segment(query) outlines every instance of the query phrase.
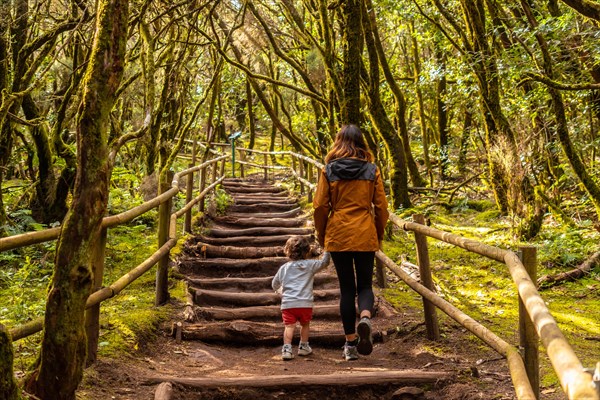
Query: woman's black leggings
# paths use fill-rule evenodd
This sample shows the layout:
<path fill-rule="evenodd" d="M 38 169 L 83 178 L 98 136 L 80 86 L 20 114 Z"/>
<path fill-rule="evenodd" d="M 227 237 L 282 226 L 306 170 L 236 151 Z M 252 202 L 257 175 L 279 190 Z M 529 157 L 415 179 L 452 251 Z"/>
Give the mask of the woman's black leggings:
<path fill-rule="evenodd" d="M 356 314 L 355 301 L 356 296 L 358 296 L 358 302 L 359 312 L 366 310 L 372 311 L 374 300 L 374 296 L 372 288 L 372 279 L 373 273 L 375 252 L 331 252 L 331 256 L 338 275 L 340 290 L 340 311 L 345 335 L 347 335 L 355 333 Z"/>

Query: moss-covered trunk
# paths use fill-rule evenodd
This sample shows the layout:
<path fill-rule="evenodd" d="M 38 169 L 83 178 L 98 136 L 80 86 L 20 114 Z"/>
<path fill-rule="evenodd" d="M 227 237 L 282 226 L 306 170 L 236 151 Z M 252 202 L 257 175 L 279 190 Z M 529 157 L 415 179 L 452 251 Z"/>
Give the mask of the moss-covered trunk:
<path fill-rule="evenodd" d="M 470 62 L 477 79 L 480 90 L 480 105 L 485 126 L 489 175 L 491 187 L 494 193 L 496 203 L 501 212 L 509 211 L 509 178 L 496 154 L 516 155 L 514 137 L 502 112 L 500 104 L 500 90 L 498 73 L 496 63 L 496 58 L 488 42 L 486 27 L 486 16 L 482 0 L 462 0 L 461 3 L 467 25 L 468 34 L 472 43 L 465 43 L 472 52 L 472 56 Z"/>
<path fill-rule="evenodd" d="M 365 38 L 369 59 L 369 72 L 364 71 L 364 81 L 368 83 L 368 87 L 367 100 L 370 118 L 377 131 L 383 139 L 388 151 L 390 162 L 389 166 L 390 194 L 392 201 L 392 206 L 394 209 L 411 207 L 411 201 L 408 192 L 408 175 L 405 151 L 401 138 L 397 134 L 392 123 L 388 117 L 380 97 L 379 84 L 380 80 L 378 54 L 376 48 L 372 30 L 368 18 L 364 18 Z"/>
<path fill-rule="evenodd" d="M 449 158 L 449 151 L 448 142 L 449 138 L 448 109 L 448 105 L 445 100 L 447 93 L 446 62 L 446 56 L 439 42 L 435 40 L 434 52 L 437 65 L 438 75 L 436 79 L 436 108 L 438 133 L 439 141 L 438 146 L 439 168 L 439 177 L 442 181 L 446 180 L 448 176 Z"/>
<path fill-rule="evenodd" d="M 62 171 L 60 175 L 55 172 L 54 159 L 55 155 L 52 150 L 51 140 L 46 124 L 40 124 L 30 128 L 30 132 L 34 142 L 38 164 L 36 188 L 35 196 L 30 199 L 30 207 L 36 220 L 46 223 L 51 223 L 57 221 L 61 221 L 65 216 L 67 212 L 67 201 L 73 181 L 74 171 L 70 171 L 68 167 Z M 38 107 L 30 94 L 24 96 L 22 103 L 22 108 L 26 117 L 31 120 L 41 117 Z"/>
<path fill-rule="evenodd" d="M 595 208 L 597 216 L 600 217 L 600 185 L 588 171 L 586 166 L 571 140 L 566 114 L 564 102 L 560 91 L 552 86 L 548 86 L 548 91 L 552 100 L 552 107 L 556 121 L 556 129 L 557 135 L 564 153 L 570 165 L 574 171 L 582 185 L 588 194 Z M 543 67 L 546 74 L 552 80 L 556 78 L 554 72 L 553 63 L 548 43 L 542 33 L 536 33 L 536 38 L 543 56 Z M 524 11 L 532 28 L 537 28 L 538 26 L 534 12 L 526 2 L 521 2 Z"/>
<path fill-rule="evenodd" d="M 363 24 L 365 27 L 365 35 L 371 35 L 373 40 L 373 45 L 377 54 L 377 58 L 394 98 L 395 102 L 395 113 L 398 129 L 404 150 L 405 157 L 409 175 L 413 185 L 418 187 L 425 186 L 426 182 L 422 177 L 412 154 L 410 143 L 410 139 L 406 117 L 407 111 L 407 106 L 405 97 L 401 89 L 395 79 L 384 51 L 379 34 L 374 8 L 371 0 L 366 0 L 366 9 L 363 7 Z"/>
<path fill-rule="evenodd" d="M 360 68 L 363 38 L 361 26 L 362 13 L 361 12 L 361 0 L 346 0 L 343 4 L 344 23 L 343 38 L 342 44 L 344 57 L 343 76 L 344 96 L 341 103 L 343 122 L 345 124 L 351 124 L 360 125 Z"/>
<path fill-rule="evenodd" d="M 83 83 L 82 101 L 78 113 L 77 127 L 78 167 L 72 203 L 63 225 L 57 248 L 54 273 L 47 300 L 41 353 L 35 370 L 28 376 L 26 388 L 41 399 L 75 399 L 75 392 L 81 380 L 86 356 L 86 341 L 84 325 L 85 307 L 92 283 L 92 249 L 100 235 L 101 223 L 107 208 L 109 175 L 107 143 L 108 137 L 109 115 L 122 77 L 127 34 L 128 2 L 124 0 L 99 0 L 98 5 L 96 31 L 92 51 Z"/>
<path fill-rule="evenodd" d="M 13 371 L 13 354 L 12 341 L 10 335 L 5 326 L 0 323 L 0 399 L 7 400 L 15 400 L 20 399 L 20 392 L 15 381 Z"/>

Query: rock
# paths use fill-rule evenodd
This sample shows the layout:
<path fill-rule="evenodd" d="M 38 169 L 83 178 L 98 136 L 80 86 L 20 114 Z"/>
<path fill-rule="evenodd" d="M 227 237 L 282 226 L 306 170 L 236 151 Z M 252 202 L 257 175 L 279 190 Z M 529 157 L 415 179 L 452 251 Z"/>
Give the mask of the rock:
<path fill-rule="evenodd" d="M 395 391 L 392 395 L 391 400 L 425 400 L 424 394 L 424 390 L 416 387 L 404 387 Z"/>

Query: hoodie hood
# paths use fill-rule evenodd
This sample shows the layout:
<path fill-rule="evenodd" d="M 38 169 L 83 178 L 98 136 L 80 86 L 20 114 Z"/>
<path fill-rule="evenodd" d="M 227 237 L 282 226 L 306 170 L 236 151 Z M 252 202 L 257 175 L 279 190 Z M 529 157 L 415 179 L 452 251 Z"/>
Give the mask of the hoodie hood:
<path fill-rule="evenodd" d="M 338 159 L 331 162 L 326 166 L 326 173 L 328 181 L 349 180 L 375 180 L 376 172 L 376 168 L 375 164 L 362 160 L 351 158 L 341 158 L 343 159 Z"/>

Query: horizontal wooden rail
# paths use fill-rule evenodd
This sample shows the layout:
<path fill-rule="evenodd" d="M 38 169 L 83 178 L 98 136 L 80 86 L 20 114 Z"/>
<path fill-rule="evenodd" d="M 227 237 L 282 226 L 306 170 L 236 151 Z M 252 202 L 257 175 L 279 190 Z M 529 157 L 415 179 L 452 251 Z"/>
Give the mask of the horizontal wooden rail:
<path fill-rule="evenodd" d="M 529 316 L 533 322 L 540 339 L 544 345 L 549 358 L 557 374 L 562 387 L 570 400 L 600 400 L 590 373 L 587 373 L 549 311 L 518 256 L 513 252 L 484 244 L 479 242 L 423 225 L 412 222 L 402 220 L 391 211 L 389 219 L 396 225 L 408 231 L 418 232 L 425 235 L 457 246 L 472 252 L 506 264 Z"/>
<path fill-rule="evenodd" d="M 171 188 L 167 191 L 152 199 L 138 206 L 119 214 L 102 218 L 102 227 L 109 228 L 128 222 L 165 202 L 179 192 L 179 178 L 199 170 L 229 157 L 228 155 L 224 155 L 210 160 L 204 163 L 175 174 Z M 29 232 L 15 235 L 3 238 L 0 238 L 0 252 L 9 250 L 34 244 L 41 243 L 57 239 L 60 233 L 61 228 L 57 227 L 35 232 Z"/>
<path fill-rule="evenodd" d="M 176 229 L 170 229 L 168 241 L 164 244 L 149 257 L 140 264 L 109 286 L 96 291 L 89 296 L 86 303 L 86 310 L 116 295 L 151 268 L 177 244 Z M 201 170 L 206 167 L 228 158 L 228 155 L 223 155 L 199 165 L 189 168 L 174 175 L 170 189 L 156 197 L 142 204 L 122 213 L 104 218 L 102 224 L 104 228 L 113 227 L 128 222 L 167 201 L 179 192 L 179 178 Z M 60 228 L 54 228 L 41 231 L 22 234 L 0 239 L 0 251 L 21 247 L 31 244 L 39 243 L 56 239 L 60 233 Z M 44 317 L 42 316 L 26 323 L 9 329 L 12 340 L 16 341 L 41 331 L 43 327 Z M 197 203 L 211 190 L 225 178 L 222 177 L 204 189 L 192 202 L 187 204 L 183 209 L 173 214 L 175 220 Z"/>
<path fill-rule="evenodd" d="M 378 251 L 376 254 L 377 259 L 379 260 L 414 290 L 433 304 L 438 308 L 475 335 L 507 359 L 511 376 L 517 396 L 518 400 L 535 400 L 536 398 L 529 381 L 527 375 L 523 361 L 516 348 L 500 338 L 491 331 L 446 301 L 411 277 L 382 252 Z"/>

